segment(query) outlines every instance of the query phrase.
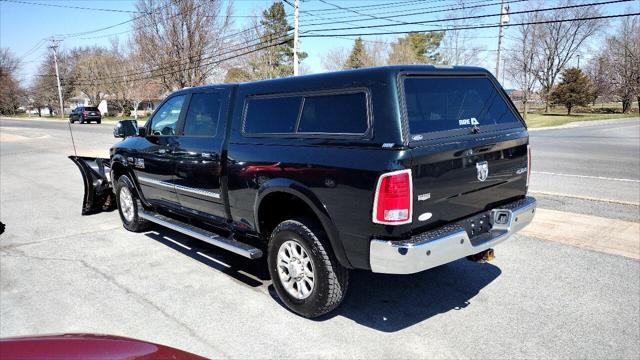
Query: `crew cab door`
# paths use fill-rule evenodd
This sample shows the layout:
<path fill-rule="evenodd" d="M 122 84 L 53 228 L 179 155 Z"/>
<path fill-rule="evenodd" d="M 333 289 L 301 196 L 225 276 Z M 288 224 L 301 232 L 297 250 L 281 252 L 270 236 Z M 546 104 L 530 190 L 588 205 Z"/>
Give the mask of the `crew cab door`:
<path fill-rule="evenodd" d="M 185 115 L 183 110 L 187 102 L 187 95 L 181 94 L 168 98 L 153 115 L 146 125 L 146 135 L 134 158 L 128 160 L 133 162 L 134 170 L 142 192 L 146 200 L 153 203 L 165 203 L 177 205 L 178 202 L 173 181 L 174 177 L 175 163 L 173 152 L 177 142 L 177 132 L 179 121 Z"/>
<path fill-rule="evenodd" d="M 228 90 L 222 89 L 209 89 L 201 91 L 197 91 L 191 94 L 189 104 L 184 117 L 181 134 L 177 139 L 174 151 L 174 156 L 176 161 L 175 172 L 175 184 L 180 206 L 188 210 L 194 210 L 207 215 L 212 215 L 220 221 L 226 221 L 225 198 L 221 186 L 222 165 L 221 160 L 225 134 L 226 104 L 229 94 Z"/>

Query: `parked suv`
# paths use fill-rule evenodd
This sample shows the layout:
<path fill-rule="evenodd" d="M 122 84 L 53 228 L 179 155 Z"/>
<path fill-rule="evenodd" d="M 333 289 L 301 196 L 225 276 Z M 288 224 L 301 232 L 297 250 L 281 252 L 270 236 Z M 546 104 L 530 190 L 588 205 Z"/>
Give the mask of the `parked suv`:
<path fill-rule="evenodd" d="M 142 128 L 131 120 L 118 123 L 113 134 L 125 139 L 112 147 L 110 159 L 71 157 L 83 173 L 85 188 L 83 215 L 117 207 L 126 230 L 143 231 L 153 222 L 251 259 L 266 257 L 275 290 L 287 308 L 305 317 L 316 317 L 337 308 L 347 292 L 349 269 L 362 269 L 379 273 L 412 274 L 466 257 L 478 261 L 493 259 L 493 247 L 528 224 L 534 216 L 536 199 L 526 196 L 530 171 L 529 138 L 525 124 L 497 81 L 485 69 L 466 67 L 392 66 L 237 84 L 214 85 L 180 90 L 168 96 Z"/>
<path fill-rule="evenodd" d="M 97 107 L 91 107 L 81 106 L 77 107 L 70 113 L 69 118 L 70 123 L 73 123 L 77 121 L 81 123 L 90 122 L 94 121 L 100 125 L 102 117 L 101 113 Z"/>

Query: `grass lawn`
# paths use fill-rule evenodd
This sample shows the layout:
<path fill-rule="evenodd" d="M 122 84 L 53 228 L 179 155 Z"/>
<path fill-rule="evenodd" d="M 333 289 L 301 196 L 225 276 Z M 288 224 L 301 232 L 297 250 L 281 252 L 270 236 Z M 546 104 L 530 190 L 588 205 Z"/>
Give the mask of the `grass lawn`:
<path fill-rule="evenodd" d="M 551 126 L 557 126 L 579 121 L 583 121 L 604 120 L 637 117 L 639 113 L 635 112 L 636 113 L 620 114 L 575 114 L 569 115 L 558 113 L 548 113 L 544 114 L 532 113 L 527 114 L 527 125 L 531 128 L 535 128 Z"/>

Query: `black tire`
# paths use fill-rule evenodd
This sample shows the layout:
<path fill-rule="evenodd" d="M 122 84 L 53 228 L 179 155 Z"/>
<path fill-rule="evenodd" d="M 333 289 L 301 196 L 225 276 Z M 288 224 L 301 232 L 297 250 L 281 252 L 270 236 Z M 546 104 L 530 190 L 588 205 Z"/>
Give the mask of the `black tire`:
<path fill-rule="evenodd" d="M 347 291 L 349 274 L 348 270 L 339 263 L 331 250 L 325 233 L 315 220 L 305 218 L 292 220 L 287 220 L 279 224 L 272 233 L 268 248 L 268 266 L 275 290 L 282 301 L 291 311 L 307 318 L 314 318 L 325 314 L 335 309 L 342 301 Z M 298 299 L 288 292 L 279 275 L 277 264 L 278 260 L 277 256 L 281 246 L 290 239 L 301 245 L 309 256 L 313 267 L 313 275 L 314 284 L 310 294 L 305 299 Z"/>
<path fill-rule="evenodd" d="M 138 212 L 139 200 L 135 189 L 132 182 L 127 175 L 121 175 L 116 183 L 115 189 L 116 201 L 118 205 L 118 210 L 125 229 L 134 232 L 139 232 L 147 230 L 149 227 L 149 222 L 139 217 Z M 133 204 L 131 209 L 133 213 L 128 220 L 123 211 L 123 206 L 128 206 L 121 204 L 121 191 L 128 191 L 130 195 Z"/>
<path fill-rule="evenodd" d="M 96 124 L 97 122 L 97 124 L 101 124 L 101 120 L 97 120 Z"/>

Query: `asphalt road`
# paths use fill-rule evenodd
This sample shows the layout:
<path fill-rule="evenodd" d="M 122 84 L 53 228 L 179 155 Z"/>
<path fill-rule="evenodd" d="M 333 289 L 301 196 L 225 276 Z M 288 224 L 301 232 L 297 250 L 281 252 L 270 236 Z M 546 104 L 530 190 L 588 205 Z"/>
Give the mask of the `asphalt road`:
<path fill-rule="evenodd" d="M 245 260 L 163 228 L 139 235 L 123 229 L 116 212 L 80 217 L 83 188 L 79 172 L 66 157 L 72 152 L 66 123 L 0 120 L 0 219 L 8 228 L 0 237 L 0 337 L 46 333 L 79 332 L 109 333 L 161 343 L 213 358 L 561 358 L 637 358 L 640 353 L 640 261 L 518 234 L 497 248 L 497 260 L 483 265 L 462 260 L 414 275 L 400 276 L 353 272 L 348 296 L 337 312 L 317 320 L 305 320 L 287 311 L 277 300 L 262 263 Z M 535 171 L 638 180 L 638 121 L 628 129 L 611 135 L 609 128 L 576 130 L 594 139 L 569 141 L 575 132 L 564 130 L 546 130 L 532 133 Z M 576 177 L 556 175 L 553 181 L 543 181 L 545 174 L 534 173 L 531 190 L 562 193 L 567 196 L 540 195 L 541 205 L 569 212 L 598 214 L 604 208 L 611 217 L 637 222 L 638 206 L 589 200 L 569 183 Z M 105 155 L 113 141 L 110 125 L 74 125 L 73 129 L 79 154 Z M 604 185 L 622 188 L 626 182 L 599 179 Z M 605 135 L 613 137 L 610 150 L 605 140 L 583 145 Z M 620 196 L 621 201 L 633 202 L 632 188 Z M 596 156 L 603 153 L 623 154 L 625 159 Z M 588 197 L 612 197 L 610 193 L 595 193 Z M 570 159 L 587 159 L 582 167 Z M 633 129 L 636 135 L 624 144 Z"/>
<path fill-rule="evenodd" d="M 584 122 L 579 125 L 552 129 L 531 130 L 530 141 L 532 147 L 533 171 L 530 187 L 531 191 L 566 195 L 584 198 L 606 199 L 616 202 L 640 204 L 640 118 L 600 122 Z"/>

